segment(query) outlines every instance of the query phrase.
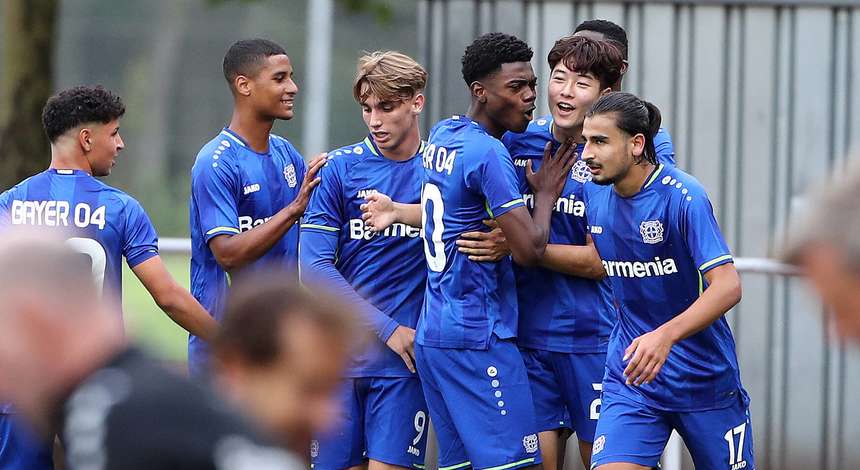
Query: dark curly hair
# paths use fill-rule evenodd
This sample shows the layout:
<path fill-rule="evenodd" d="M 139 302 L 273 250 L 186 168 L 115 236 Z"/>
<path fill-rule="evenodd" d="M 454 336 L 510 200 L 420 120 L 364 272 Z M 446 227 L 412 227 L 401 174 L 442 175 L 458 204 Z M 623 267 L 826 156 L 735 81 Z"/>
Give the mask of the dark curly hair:
<path fill-rule="evenodd" d="M 628 59 L 628 39 L 626 31 L 619 25 L 610 21 L 601 19 L 592 19 L 580 23 L 575 29 L 574 34 L 581 31 L 591 31 L 601 33 L 606 40 L 617 42 L 623 56 L 624 61 Z"/>
<path fill-rule="evenodd" d="M 125 112 L 125 106 L 119 96 L 100 86 L 80 86 L 64 90 L 49 98 L 42 111 L 42 121 L 45 132 L 50 142 L 55 142 L 57 138 L 69 130 L 87 123 L 108 123 L 123 116 Z"/>
<path fill-rule="evenodd" d="M 533 55 L 533 51 L 526 43 L 514 36 L 501 33 L 488 33 L 477 38 L 467 47 L 461 60 L 462 64 L 462 75 L 468 87 L 474 82 L 482 79 L 500 70 L 504 63 L 525 62 L 530 61 Z"/>
<path fill-rule="evenodd" d="M 612 85 L 620 78 L 623 65 L 623 59 L 619 49 L 614 41 L 600 41 L 581 36 L 566 36 L 557 40 L 547 56 L 547 60 L 551 70 L 560 62 L 569 70 L 594 75 L 599 81 L 602 87 L 607 87 Z"/>
<path fill-rule="evenodd" d="M 265 39 L 256 38 L 237 41 L 229 48 L 224 58 L 222 66 L 224 76 L 232 89 L 234 79 L 239 75 L 243 75 L 248 77 L 252 77 L 256 75 L 260 67 L 268 57 L 276 55 L 286 55 L 285 49 L 276 43 Z"/>

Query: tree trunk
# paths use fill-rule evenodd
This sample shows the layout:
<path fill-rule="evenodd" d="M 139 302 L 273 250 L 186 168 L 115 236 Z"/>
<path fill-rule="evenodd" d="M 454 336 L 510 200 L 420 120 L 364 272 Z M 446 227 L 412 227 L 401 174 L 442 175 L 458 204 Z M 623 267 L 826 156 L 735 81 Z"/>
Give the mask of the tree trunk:
<path fill-rule="evenodd" d="M 21 180 L 46 168 L 50 161 L 50 147 L 41 125 L 41 111 L 52 90 L 54 42 L 58 0 L 3 0 L 3 70 L 0 82 L 0 191 L 7 189 Z"/>

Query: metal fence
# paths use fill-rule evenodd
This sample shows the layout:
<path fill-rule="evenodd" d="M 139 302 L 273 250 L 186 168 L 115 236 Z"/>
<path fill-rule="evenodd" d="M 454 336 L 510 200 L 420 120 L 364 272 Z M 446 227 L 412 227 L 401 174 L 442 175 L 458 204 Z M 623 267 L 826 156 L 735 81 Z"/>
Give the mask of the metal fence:
<path fill-rule="evenodd" d="M 845 348 L 825 342 L 820 306 L 795 315 L 791 312 L 789 290 L 785 289 L 780 293 L 776 290 L 791 283 L 792 288 L 802 288 L 789 279 L 799 273 L 794 268 L 766 258 L 737 258 L 734 263 L 743 276 L 744 301 L 730 314 L 738 346 L 743 378 L 752 395 L 753 424 L 759 468 L 766 469 L 817 468 L 822 469 L 841 469 L 858 468 L 860 453 L 849 445 L 856 436 L 856 427 L 846 429 L 859 415 L 857 406 L 846 402 L 846 391 L 860 379 L 857 373 L 858 358 L 855 350 L 849 362 Z M 668 445 L 663 461 L 664 470 L 679 470 L 694 467 L 676 434 Z M 821 394 L 815 401 L 802 396 L 792 396 L 793 381 L 815 381 L 817 377 L 828 377 L 820 386 Z M 190 255 L 191 244 L 189 239 L 166 238 L 160 241 L 160 251 L 165 254 Z M 740 311 L 752 321 L 770 325 L 765 336 L 754 339 L 738 328 Z M 755 310 L 755 290 L 765 288 L 772 308 L 765 310 Z M 577 445 L 568 445 L 567 469 L 580 468 Z M 789 406 L 802 406 L 817 418 L 797 422 Z M 816 436 L 803 442 L 803 448 L 794 448 L 795 433 Z M 790 346 L 795 337 L 814 346 L 796 350 Z M 814 358 L 799 365 L 798 357 L 811 354 Z M 814 460 L 817 464 L 807 465 L 791 455 L 801 455 L 804 462 Z M 427 455 L 431 461 L 436 453 L 432 443 Z M 812 329 L 805 326 L 797 332 L 797 325 L 816 325 Z M 848 363 L 854 364 L 853 373 L 848 372 Z M 428 462 L 428 469 L 435 468 L 434 462 Z"/>
<path fill-rule="evenodd" d="M 769 257 L 799 195 L 843 166 L 852 149 L 860 150 L 860 7 L 859 1 L 807 1 L 665 0 L 659 1 L 421 0 L 418 14 L 419 58 L 429 71 L 427 126 L 448 115 L 466 111 L 469 96 L 460 75 L 460 58 L 465 48 L 480 33 L 500 30 L 524 38 L 535 51 L 533 65 L 539 78 L 539 111 L 548 114 L 542 85 L 547 82 L 546 54 L 556 39 L 571 32 L 580 21 L 593 18 L 610 19 L 626 28 L 630 43 L 630 70 L 624 80 L 624 88 L 658 104 L 675 144 L 679 166 L 697 177 L 709 191 L 717 217 L 744 273 L 744 301 L 728 315 L 738 344 L 743 379 L 752 397 L 751 407 L 759 466 L 768 469 L 835 469 L 860 468 L 860 449 L 850 443 L 860 441 L 860 404 L 846 398 L 846 390 L 860 389 L 860 356 L 828 341 L 828 326 L 821 323 L 821 306 L 801 283 L 761 264 L 742 265 L 746 257 Z M 685 456 L 682 467 L 692 468 Z"/>

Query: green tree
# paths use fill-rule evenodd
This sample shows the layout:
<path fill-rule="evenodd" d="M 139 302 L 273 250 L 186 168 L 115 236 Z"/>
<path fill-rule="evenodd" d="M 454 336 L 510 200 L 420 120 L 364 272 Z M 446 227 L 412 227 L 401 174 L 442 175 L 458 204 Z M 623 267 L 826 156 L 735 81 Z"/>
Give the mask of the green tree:
<path fill-rule="evenodd" d="M 58 0 L 3 0 L 3 70 L 0 82 L 0 190 L 10 187 L 19 181 L 45 168 L 50 161 L 49 144 L 42 130 L 41 119 L 41 110 L 52 91 L 53 56 Z"/>

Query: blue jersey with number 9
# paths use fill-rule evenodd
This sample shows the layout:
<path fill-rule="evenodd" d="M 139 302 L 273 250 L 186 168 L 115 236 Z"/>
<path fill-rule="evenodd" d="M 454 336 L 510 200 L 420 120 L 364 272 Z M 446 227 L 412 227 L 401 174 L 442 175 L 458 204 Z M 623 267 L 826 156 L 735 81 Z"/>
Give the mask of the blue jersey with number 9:
<path fill-rule="evenodd" d="M 517 304 L 513 272 L 510 257 L 495 263 L 470 261 L 466 255 L 459 252 L 455 243 L 462 233 L 473 231 L 489 231 L 482 221 L 505 213 L 524 204 L 518 187 L 513 163 L 508 152 L 499 140 L 491 136 L 477 123 L 465 117 L 455 116 L 437 124 L 432 130 L 422 158 L 424 173 L 421 203 L 425 255 L 429 269 L 425 298 L 416 338 L 420 345 L 447 348 L 486 349 L 493 334 L 502 339 L 515 337 L 517 330 Z"/>

